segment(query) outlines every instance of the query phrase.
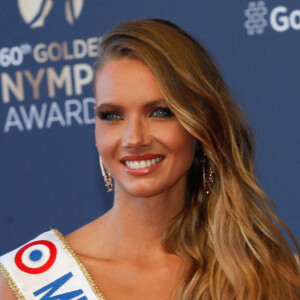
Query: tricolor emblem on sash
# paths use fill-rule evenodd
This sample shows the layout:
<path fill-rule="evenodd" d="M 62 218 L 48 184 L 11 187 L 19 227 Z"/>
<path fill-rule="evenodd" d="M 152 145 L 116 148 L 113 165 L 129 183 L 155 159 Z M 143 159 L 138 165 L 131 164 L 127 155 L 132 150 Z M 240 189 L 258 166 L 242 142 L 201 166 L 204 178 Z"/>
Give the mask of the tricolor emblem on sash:
<path fill-rule="evenodd" d="M 63 237 L 57 230 L 52 230 L 42 234 L 35 239 L 23 246 L 11 252 L 0 257 L 0 270 L 7 279 L 18 299 L 24 300 L 94 300 L 99 299 L 104 300 L 104 298 L 98 289 L 85 268 L 79 259 Z"/>

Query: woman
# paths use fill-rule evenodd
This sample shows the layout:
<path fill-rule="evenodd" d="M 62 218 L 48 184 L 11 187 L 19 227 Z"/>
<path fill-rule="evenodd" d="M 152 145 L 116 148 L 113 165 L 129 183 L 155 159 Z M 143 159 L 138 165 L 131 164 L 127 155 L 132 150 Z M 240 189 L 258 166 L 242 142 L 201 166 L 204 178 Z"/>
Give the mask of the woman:
<path fill-rule="evenodd" d="M 56 236 L 87 277 L 94 294 L 89 298 L 84 293 L 84 288 L 63 294 L 63 286 L 73 274 L 68 273 L 40 289 L 35 288 L 32 299 L 71 299 L 76 293 L 86 299 L 224 299 L 300 299 L 299 267 L 292 252 L 275 224 L 279 224 L 289 232 L 264 201 L 271 202 L 256 184 L 253 169 L 251 132 L 240 110 L 231 100 L 226 86 L 206 50 L 185 32 L 170 22 L 161 20 L 141 20 L 126 22 L 114 28 L 103 38 L 95 68 L 95 136 L 103 173 L 108 191 L 114 190 L 114 205 L 110 211 L 96 220 L 64 238 L 56 231 Z M 34 267 L 27 269 L 23 265 L 25 252 L 31 249 L 29 258 L 39 260 L 34 242 L 16 251 L 14 255 L 17 266 L 25 272 L 50 272 L 56 262 L 45 271 Z M 16 299 L 2 278 L 0 298 Z M 18 291 L 9 273 L 2 264 L 2 271 L 17 295 Z M 46 298 L 60 291 L 61 298 Z M 58 249 L 60 244 L 50 237 Z M 39 298 L 47 292 L 45 298 Z"/>

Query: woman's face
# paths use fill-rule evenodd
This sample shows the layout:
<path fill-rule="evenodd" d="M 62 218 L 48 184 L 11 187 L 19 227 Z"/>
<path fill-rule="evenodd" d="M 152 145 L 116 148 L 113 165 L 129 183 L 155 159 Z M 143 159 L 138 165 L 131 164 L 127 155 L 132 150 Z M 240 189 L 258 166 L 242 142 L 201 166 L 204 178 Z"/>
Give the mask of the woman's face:
<path fill-rule="evenodd" d="M 142 62 L 138 60 L 124 58 L 124 59 L 108 61 L 97 74 L 95 82 L 96 112 L 95 129 L 96 145 L 105 167 L 114 179 L 117 186 L 117 191 L 122 191 L 137 197 L 145 197 L 154 196 L 173 188 L 177 185 L 185 186 L 188 171 L 192 163 L 195 150 L 195 140 L 182 126 L 177 119 L 169 109 L 163 97 L 155 77 L 150 69 Z"/>

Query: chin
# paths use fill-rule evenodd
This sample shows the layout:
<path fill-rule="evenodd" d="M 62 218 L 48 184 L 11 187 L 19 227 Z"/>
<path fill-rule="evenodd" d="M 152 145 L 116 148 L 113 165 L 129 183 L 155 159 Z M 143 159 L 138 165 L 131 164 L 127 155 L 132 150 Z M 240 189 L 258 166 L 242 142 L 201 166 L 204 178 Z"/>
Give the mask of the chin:
<path fill-rule="evenodd" d="M 153 197 L 163 192 L 163 189 L 157 187 L 156 189 L 155 187 L 146 185 L 138 184 L 139 185 L 132 186 L 128 186 L 124 189 L 126 193 L 133 197 Z"/>
<path fill-rule="evenodd" d="M 159 194 L 159 192 L 156 192 L 152 190 L 154 189 L 149 190 L 141 189 L 135 189 L 133 190 L 127 191 L 127 193 L 134 197 L 142 198 L 153 197 Z"/>

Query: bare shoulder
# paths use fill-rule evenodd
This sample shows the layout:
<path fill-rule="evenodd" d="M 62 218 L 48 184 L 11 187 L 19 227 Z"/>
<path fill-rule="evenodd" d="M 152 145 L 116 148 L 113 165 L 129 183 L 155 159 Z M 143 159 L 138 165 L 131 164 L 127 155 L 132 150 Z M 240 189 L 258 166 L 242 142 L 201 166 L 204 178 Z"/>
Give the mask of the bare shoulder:
<path fill-rule="evenodd" d="M 71 246 L 75 252 L 79 254 L 83 254 L 88 256 L 92 256 L 93 250 L 99 249 L 99 245 L 103 243 L 102 239 L 103 235 L 101 232 L 103 228 L 103 222 L 104 224 L 107 217 L 107 213 L 99 218 L 76 230 L 65 237 L 67 241 Z M 86 247 L 87 244 L 90 247 Z"/>
<path fill-rule="evenodd" d="M 0 299 L 11 300 L 17 300 L 17 298 L 14 294 L 9 285 L 6 279 L 0 274 Z"/>

